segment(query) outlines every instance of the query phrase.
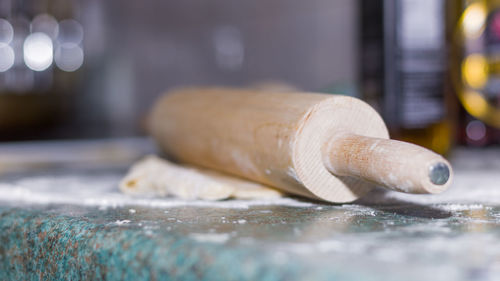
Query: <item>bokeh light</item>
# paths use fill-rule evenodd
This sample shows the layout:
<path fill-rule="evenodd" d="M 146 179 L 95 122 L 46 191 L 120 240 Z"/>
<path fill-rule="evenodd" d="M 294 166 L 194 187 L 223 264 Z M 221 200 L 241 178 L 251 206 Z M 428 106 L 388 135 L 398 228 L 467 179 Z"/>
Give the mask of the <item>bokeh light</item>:
<path fill-rule="evenodd" d="M 76 44 L 70 43 L 59 45 L 56 49 L 55 55 L 54 59 L 57 66 L 62 70 L 67 72 L 71 72 L 77 70 L 82 66 L 84 58 L 84 54 L 82 48 Z"/>
<path fill-rule="evenodd" d="M 79 44 L 82 42 L 84 34 L 82 25 L 81 24 L 74 20 L 64 20 L 59 23 L 59 28 L 58 41 L 62 44 L 68 43 Z"/>
<path fill-rule="evenodd" d="M 11 46 L 4 44 L 0 46 L 0 72 L 4 72 L 8 70 L 12 67 L 14 63 L 15 57 L 14 51 Z"/>
<path fill-rule="evenodd" d="M 478 120 L 474 120 L 474 121 L 469 122 L 466 127 L 466 133 L 468 138 L 475 141 L 478 141 L 484 138 L 486 134 L 486 127 L 483 122 L 482 122 Z"/>
<path fill-rule="evenodd" d="M 1 18 L 0 18 L 0 46 L 2 45 L 6 45 L 10 43 L 12 41 L 14 33 L 12 25 L 6 20 Z"/>
<path fill-rule="evenodd" d="M 40 32 L 44 33 L 53 39 L 57 38 L 58 34 L 59 26 L 56 19 L 52 16 L 47 14 L 40 14 L 42 15 L 38 15 L 32 20 L 30 28 L 32 33 L 35 33 Z"/>
<path fill-rule="evenodd" d="M 484 87 L 488 80 L 488 74 L 489 68 L 487 59 L 483 55 L 479 54 L 472 54 L 467 56 L 462 64 L 462 75 L 465 82 L 469 85 L 474 88 L 480 88 Z"/>
<path fill-rule="evenodd" d="M 464 106 L 469 113 L 474 116 L 479 117 L 484 116 L 487 114 L 488 110 L 488 104 L 485 99 L 484 99 L 480 93 L 473 91 L 466 91 L 463 97 L 463 102 Z"/>
<path fill-rule="evenodd" d="M 224 69 L 232 70 L 236 70 L 242 67 L 244 60 L 245 51 L 241 33 L 239 30 L 231 26 L 221 26 L 216 29 L 213 38 L 215 50 L 215 55 L 218 66 Z"/>
<path fill-rule="evenodd" d="M 469 6 L 465 11 L 463 15 L 463 29 L 465 36 L 470 37 L 477 37 L 481 34 L 484 27 L 487 15 L 486 8 L 483 3 L 474 3 Z"/>
<path fill-rule="evenodd" d="M 23 46 L 24 60 L 27 66 L 31 69 L 35 71 L 42 71 L 48 68 L 52 64 L 53 58 L 53 46 L 51 38 L 44 33 L 38 32 L 29 35 L 25 40 Z"/>

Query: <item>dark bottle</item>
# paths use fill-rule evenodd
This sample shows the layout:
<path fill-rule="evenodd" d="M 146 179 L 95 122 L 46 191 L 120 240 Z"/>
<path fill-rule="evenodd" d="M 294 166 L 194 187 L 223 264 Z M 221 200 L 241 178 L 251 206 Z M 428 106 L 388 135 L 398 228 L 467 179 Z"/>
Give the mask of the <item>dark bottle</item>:
<path fill-rule="evenodd" d="M 447 0 L 361 0 L 361 38 L 362 54 L 360 63 L 362 92 L 365 100 L 379 110 L 387 124 L 393 138 L 415 143 L 433 150 L 441 154 L 446 154 L 451 147 L 453 132 L 453 118 L 450 118 L 448 103 L 449 90 L 447 76 L 448 59 L 447 44 L 447 23 L 446 10 Z"/>

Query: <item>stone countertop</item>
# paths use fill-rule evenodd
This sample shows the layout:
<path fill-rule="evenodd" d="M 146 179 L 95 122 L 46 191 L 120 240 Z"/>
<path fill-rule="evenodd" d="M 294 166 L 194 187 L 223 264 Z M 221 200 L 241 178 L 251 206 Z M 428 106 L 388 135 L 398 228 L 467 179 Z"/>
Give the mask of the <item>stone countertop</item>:
<path fill-rule="evenodd" d="M 334 205 L 294 198 L 253 201 L 229 200 L 220 202 L 186 201 L 170 198 L 135 198 L 119 193 L 116 184 L 127 168 L 117 165 L 108 168 L 76 167 L 61 167 L 4 175 L 0 180 L 0 280 L 306 280 L 500 280 L 500 150 L 458 150 L 452 160 L 456 173 L 455 182 L 449 191 L 437 196 L 401 194 L 376 190 L 354 204 Z"/>

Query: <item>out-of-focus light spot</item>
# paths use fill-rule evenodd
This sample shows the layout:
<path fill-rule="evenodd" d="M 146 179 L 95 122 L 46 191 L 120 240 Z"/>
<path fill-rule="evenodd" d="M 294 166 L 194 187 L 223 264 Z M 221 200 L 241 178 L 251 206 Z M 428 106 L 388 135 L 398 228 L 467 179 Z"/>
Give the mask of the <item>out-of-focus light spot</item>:
<path fill-rule="evenodd" d="M 217 64 L 222 68 L 231 70 L 235 70 L 241 68 L 244 60 L 244 46 L 242 40 L 242 36 L 239 30 L 231 26 L 224 26 L 216 29 L 213 39 L 214 43 L 215 51 L 215 55 Z"/>
<path fill-rule="evenodd" d="M 482 122 L 478 120 L 474 120 L 474 121 L 469 122 L 467 126 L 466 127 L 466 134 L 469 139 L 476 141 L 478 141 L 484 138 L 486 134 L 486 127 L 483 122 Z"/>
<path fill-rule="evenodd" d="M 32 20 L 30 28 L 32 33 L 42 32 L 46 34 L 53 39 L 57 38 L 59 27 L 57 21 L 53 16 L 46 14 L 41 14 L 37 16 Z"/>
<path fill-rule="evenodd" d="M 14 31 L 12 26 L 7 20 L 0 18 L 0 45 L 5 45 L 9 44 L 12 40 L 13 39 Z"/>
<path fill-rule="evenodd" d="M 59 30 L 58 41 L 62 44 L 68 43 L 79 44 L 83 39 L 84 34 L 82 25 L 81 24 L 74 20 L 70 19 L 71 20 L 64 20 L 59 23 Z"/>
<path fill-rule="evenodd" d="M 4 72 L 8 70 L 13 66 L 15 57 L 14 50 L 9 46 L 4 44 L 0 46 L 0 72 Z"/>
<path fill-rule="evenodd" d="M 70 72 L 74 71 L 78 69 L 82 66 L 84 59 L 84 54 L 82 48 L 75 44 L 64 44 L 56 47 L 55 58 L 55 63 L 61 70 L 65 71 Z"/>
<path fill-rule="evenodd" d="M 488 104 L 486 100 L 485 100 L 483 96 L 477 92 L 473 91 L 469 91 L 464 94 L 463 99 L 463 104 L 466 110 L 472 115 L 477 117 L 481 117 L 486 115 L 488 111 Z"/>
<path fill-rule="evenodd" d="M 462 76 L 467 84 L 474 88 L 481 88 L 487 83 L 488 79 L 488 74 L 489 68 L 487 59 L 483 55 L 477 54 L 472 54 L 465 58 L 464 62 L 462 64 Z"/>
<path fill-rule="evenodd" d="M 487 16 L 486 8 L 484 4 L 478 3 L 474 3 L 469 6 L 464 12 L 463 17 L 463 29 L 465 36 L 470 37 L 478 37 L 481 33 L 484 27 Z"/>
<path fill-rule="evenodd" d="M 52 64 L 53 58 L 53 46 L 52 41 L 48 35 L 39 32 L 31 34 L 25 39 L 23 47 L 24 59 L 26 65 L 31 69 L 35 71 L 42 71 L 48 68 Z"/>
<path fill-rule="evenodd" d="M 495 14 L 494 12 L 493 18 L 489 24 L 491 31 L 496 38 L 500 38 L 500 13 L 496 12 Z"/>

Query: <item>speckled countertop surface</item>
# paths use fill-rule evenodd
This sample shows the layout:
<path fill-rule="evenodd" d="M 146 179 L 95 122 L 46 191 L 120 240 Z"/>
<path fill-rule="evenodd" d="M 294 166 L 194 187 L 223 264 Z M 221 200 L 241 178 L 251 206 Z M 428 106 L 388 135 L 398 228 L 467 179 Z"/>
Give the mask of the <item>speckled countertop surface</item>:
<path fill-rule="evenodd" d="M 500 150 L 472 151 L 458 150 L 452 159 L 456 172 L 455 182 L 449 191 L 438 196 L 409 195 L 376 191 L 355 204 L 335 205 L 290 198 L 267 201 L 236 201 L 208 202 L 171 199 L 131 198 L 118 192 L 116 184 L 126 167 L 102 168 L 62 167 L 5 175 L 0 180 L 0 280 L 297 280 L 500 280 Z"/>

